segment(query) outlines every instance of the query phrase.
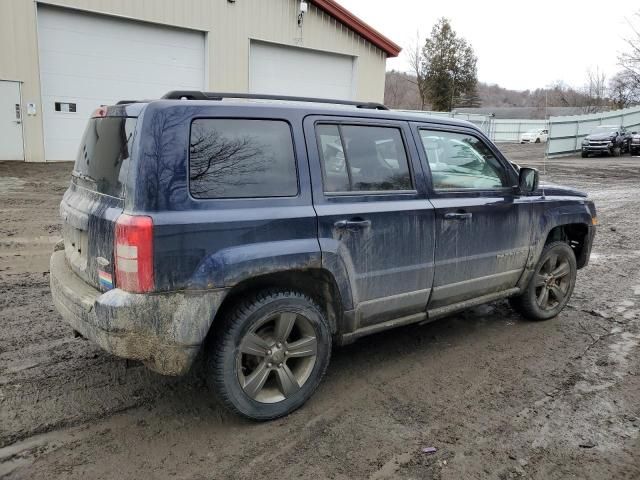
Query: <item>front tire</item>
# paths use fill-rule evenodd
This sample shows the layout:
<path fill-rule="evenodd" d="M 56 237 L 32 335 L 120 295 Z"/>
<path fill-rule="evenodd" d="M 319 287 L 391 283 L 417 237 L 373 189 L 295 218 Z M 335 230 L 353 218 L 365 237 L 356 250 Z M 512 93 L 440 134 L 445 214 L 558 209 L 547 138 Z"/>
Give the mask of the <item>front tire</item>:
<path fill-rule="evenodd" d="M 584 158 L 588 158 L 588 153 L 586 151 L 582 151 L 581 155 L 583 159 Z"/>
<path fill-rule="evenodd" d="M 566 305 L 570 298 L 576 283 L 577 268 L 575 256 L 572 249 L 567 243 L 560 241 L 548 244 L 543 250 L 532 276 L 522 294 L 509 300 L 512 307 L 525 318 L 536 321 L 549 319 L 558 315 Z"/>
<path fill-rule="evenodd" d="M 331 356 L 331 331 L 325 315 L 312 299 L 299 292 L 287 290 L 272 290 L 260 293 L 236 306 L 228 316 L 208 346 L 207 378 L 226 407 L 237 414 L 253 420 L 270 420 L 289 414 L 304 404 L 315 391 L 324 375 Z"/>
<path fill-rule="evenodd" d="M 613 148 L 612 153 L 614 157 L 620 157 L 622 152 L 622 151 L 621 147 L 618 146 Z"/>

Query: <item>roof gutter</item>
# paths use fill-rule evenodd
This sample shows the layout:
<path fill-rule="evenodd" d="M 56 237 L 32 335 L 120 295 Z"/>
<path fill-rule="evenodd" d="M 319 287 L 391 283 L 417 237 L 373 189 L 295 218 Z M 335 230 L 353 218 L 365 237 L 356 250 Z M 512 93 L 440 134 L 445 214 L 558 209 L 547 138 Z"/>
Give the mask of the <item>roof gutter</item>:
<path fill-rule="evenodd" d="M 383 35 L 340 5 L 334 0 L 310 0 L 314 5 L 349 28 L 362 37 L 385 52 L 388 57 L 397 57 L 402 49 L 401 47 Z"/>

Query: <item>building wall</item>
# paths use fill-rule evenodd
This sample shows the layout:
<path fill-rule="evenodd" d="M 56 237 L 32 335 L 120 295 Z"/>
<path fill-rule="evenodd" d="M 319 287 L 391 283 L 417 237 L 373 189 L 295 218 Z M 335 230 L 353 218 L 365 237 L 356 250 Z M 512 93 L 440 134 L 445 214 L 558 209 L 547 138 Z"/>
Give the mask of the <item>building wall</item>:
<path fill-rule="evenodd" d="M 27 161 L 44 161 L 37 32 L 37 3 L 66 7 L 207 32 L 207 59 L 208 85 L 210 90 L 244 92 L 248 90 L 249 76 L 249 45 L 251 39 L 297 46 L 356 56 L 356 100 L 383 101 L 386 54 L 313 5 L 309 5 L 302 29 L 297 26 L 298 0 L 236 0 L 235 4 L 224 0 L 40 0 L 1 0 L 0 5 L 0 75 L 0 79 L 21 81 L 23 112 L 27 102 L 36 103 L 37 115 L 32 117 L 24 115 L 25 157 Z"/>

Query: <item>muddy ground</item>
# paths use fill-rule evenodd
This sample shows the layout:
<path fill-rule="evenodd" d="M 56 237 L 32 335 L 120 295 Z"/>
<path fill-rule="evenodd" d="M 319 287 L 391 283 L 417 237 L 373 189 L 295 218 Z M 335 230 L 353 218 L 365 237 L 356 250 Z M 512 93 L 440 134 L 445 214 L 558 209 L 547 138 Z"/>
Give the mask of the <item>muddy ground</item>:
<path fill-rule="evenodd" d="M 225 412 L 195 372 L 184 378 L 166 378 L 139 367 L 131 368 L 85 340 L 73 338 L 54 309 L 48 287 L 48 256 L 59 235 L 58 204 L 68 182 L 69 164 L 0 163 L 0 477 L 38 479 L 75 478 L 336 478 L 460 479 L 465 478 L 590 478 L 640 479 L 640 162 L 640 158 L 579 158 L 547 161 L 545 179 L 586 189 L 597 203 L 600 224 L 590 266 L 579 272 L 576 290 L 568 308 L 556 319 L 535 324 L 522 319 L 501 302 L 422 326 L 411 326 L 376 335 L 336 350 L 325 381 L 307 405 L 287 418 L 264 424 L 249 423 Z M 523 165 L 542 166 L 542 149 L 532 146 L 504 146 L 509 157 Z M 421 453 L 422 447 L 437 447 L 435 455 Z"/>

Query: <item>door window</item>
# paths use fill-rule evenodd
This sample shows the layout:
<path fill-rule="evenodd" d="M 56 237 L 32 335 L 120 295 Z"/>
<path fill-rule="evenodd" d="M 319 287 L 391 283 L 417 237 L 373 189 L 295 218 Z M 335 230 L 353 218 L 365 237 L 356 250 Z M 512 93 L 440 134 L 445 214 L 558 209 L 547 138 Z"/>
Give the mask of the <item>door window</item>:
<path fill-rule="evenodd" d="M 504 168 L 488 147 L 479 139 L 469 134 L 420 129 L 420 135 L 430 168 L 433 186 L 436 190 L 457 189 L 497 189 L 509 186 L 509 180 Z"/>
<path fill-rule="evenodd" d="M 365 126 L 326 124 L 319 124 L 316 130 L 322 163 L 325 192 L 374 191 L 385 191 L 412 190 L 413 186 L 409 169 L 407 156 L 400 129 L 393 127 Z"/>

